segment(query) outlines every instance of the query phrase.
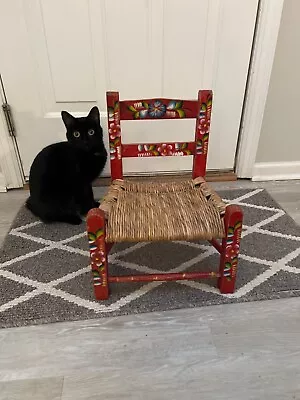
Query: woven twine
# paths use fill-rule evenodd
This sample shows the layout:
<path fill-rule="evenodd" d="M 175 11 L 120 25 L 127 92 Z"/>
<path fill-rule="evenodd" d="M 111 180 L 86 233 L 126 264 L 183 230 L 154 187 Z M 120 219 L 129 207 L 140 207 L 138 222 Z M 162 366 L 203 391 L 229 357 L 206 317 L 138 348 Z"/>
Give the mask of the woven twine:
<path fill-rule="evenodd" d="M 106 241 L 111 242 L 136 241 L 179 240 L 207 239 L 220 238 L 224 237 L 224 225 L 223 218 L 226 205 L 216 193 L 209 186 L 203 178 L 200 177 L 194 180 L 184 180 L 180 182 L 139 182 L 114 180 L 100 206 L 105 213 L 107 220 Z"/>

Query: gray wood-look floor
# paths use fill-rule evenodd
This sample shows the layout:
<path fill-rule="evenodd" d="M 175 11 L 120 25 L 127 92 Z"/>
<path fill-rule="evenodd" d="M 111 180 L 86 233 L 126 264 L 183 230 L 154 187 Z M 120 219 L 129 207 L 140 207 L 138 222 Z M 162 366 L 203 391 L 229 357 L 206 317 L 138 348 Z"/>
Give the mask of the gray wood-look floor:
<path fill-rule="evenodd" d="M 0 330 L 0 399 L 62 400 L 131 399 L 210 399 L 252 400 L 269 399 L 300 399 L 300 299 L 288 299 L 241 304 L 225 305 L 167 312 L 125 316 L 114 318 L 53 324 L 38 326 Z M 300 224 L 300 181 L 257 184 L 246 182 L 214 184 L 217 189 L 232 187 L 266 187 L 273 196 L 289 213 Z M 4 237 L 15 214 L 27 195 L 23 190 L 0 195 L 0 241 Z M 102 191 L 97 188 L 97 195 Z"/>

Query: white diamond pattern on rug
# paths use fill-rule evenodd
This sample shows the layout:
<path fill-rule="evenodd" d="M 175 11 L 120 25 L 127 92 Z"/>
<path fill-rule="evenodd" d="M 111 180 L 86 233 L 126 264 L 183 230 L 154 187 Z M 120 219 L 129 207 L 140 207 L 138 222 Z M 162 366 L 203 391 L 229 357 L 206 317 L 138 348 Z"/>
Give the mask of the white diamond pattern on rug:
<path fill-rule="evenodd" d="M 259 189 L 243 190 L 220 191 L 221 195 L 232 203 L 242 205 L 245 215 L 245 220 L 238 273 L 236 290 L 235 294 L 225 295 L 218 292 L 215 281 L 194 281 L 115 284 L 111 285 L 111 295 L 109 301 L 99 302 L 94 300 L 89 260 L 88 246 L 84 225 L 77 227 L 61 224 L 45 225 L 38 221 L 25 208 L 21 209 L 5 242 L 0 257 L 0 326 L 5 327 L 115 315 L 226 303 L 296 296 L 300 294 L 300 228 L 275 202 L 266 191 Z M 218 270 L 216 249 L 203 242 L 182 242 L 157 243 L 117 244 L 113 249 L 109 258 L 109 269 L 112 274 L 123 275 L 134 273 L 153 273 L 204 270 Z"/>

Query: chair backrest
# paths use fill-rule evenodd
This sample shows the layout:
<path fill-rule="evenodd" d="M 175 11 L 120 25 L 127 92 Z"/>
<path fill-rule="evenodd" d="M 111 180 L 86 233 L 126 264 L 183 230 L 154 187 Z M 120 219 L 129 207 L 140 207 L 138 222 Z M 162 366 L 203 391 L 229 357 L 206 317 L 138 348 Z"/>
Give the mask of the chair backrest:
<path fill-rule="evenodd" d="M 197 100 L 185 100 L 158 98 L 153 99 L 131 100 L 119 101 L 119 92 L 107 92 L 108 126 L 110 149 L 111 175 L 112 179 L 123 179 L 123 174 L 122 157 L 180 156 L 193 155 L 193 169 L 192 174 L 194 178 L 201 176 L 205 176 L 208 147 L 208 143 L 212 105 L 212 90 L 199 90 Z M 191 142 L 148 143 L 144 143 L 142 139 L 139 143 L 133 144 L 122 144 L 120 120 L 127 120 L 180 119 L 183 118 L 191 118 L 196 120 L 195 134 L 195 140 Z"/>

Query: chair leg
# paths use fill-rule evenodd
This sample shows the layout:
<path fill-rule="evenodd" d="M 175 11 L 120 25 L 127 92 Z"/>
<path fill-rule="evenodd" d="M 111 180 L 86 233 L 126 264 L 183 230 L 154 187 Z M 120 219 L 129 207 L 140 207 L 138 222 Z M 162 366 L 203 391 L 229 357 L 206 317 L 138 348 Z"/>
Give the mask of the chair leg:
<path fill-rule="evenodd" d="M 226 207 L 226 212 L 224 218 L 226 236 L 223 238 L 222 243 L 219 273 L 220 271 L 220 276 L 218 284 L 221 293 L 234 293 L 238 260 L 238 259 L 242 229 L 243 213 L 240 207 L 236 205 L 230 205 Z"/>
<path fill-rule="evenodd" d="M 98 208 L 91 209 L 87 216 L 87 229 L 90 248 L 90 255 L 93 278 L 94 290 L 95 296 L 97 300 L 105 300 L 109 297 L 108 274 L 108 264 L 107 260 L 108 254 L 108 247 L 105 242 L 106 232 L 106 225 L 104 212 Z"/>

